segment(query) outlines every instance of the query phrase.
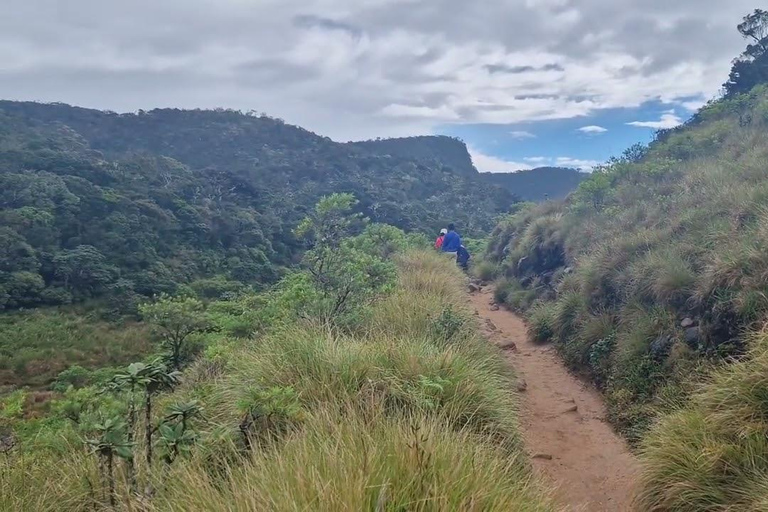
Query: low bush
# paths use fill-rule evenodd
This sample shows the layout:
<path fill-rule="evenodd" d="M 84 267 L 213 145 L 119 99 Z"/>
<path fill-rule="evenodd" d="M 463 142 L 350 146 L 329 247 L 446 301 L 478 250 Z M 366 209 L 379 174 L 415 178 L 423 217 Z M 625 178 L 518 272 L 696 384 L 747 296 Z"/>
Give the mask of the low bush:
<path fill-rule="evenodd" d="M 492 281 L 496 279 L 499 275 L 501 270 L 499 265 L 489 261 L 483 260 L 473 266 L 472 271 L 475 276 L 479 279 L 485 281 Z"/>

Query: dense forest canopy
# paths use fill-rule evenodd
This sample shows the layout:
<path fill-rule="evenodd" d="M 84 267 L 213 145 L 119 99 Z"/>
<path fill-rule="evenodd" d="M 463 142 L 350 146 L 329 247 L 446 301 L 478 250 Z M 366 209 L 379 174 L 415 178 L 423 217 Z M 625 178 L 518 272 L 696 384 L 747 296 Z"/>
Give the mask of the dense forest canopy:
<path fill-rule="evenodd" d="M 120 309 L 133 309 L 138 297 L 174 292 L 182 282 L 217 294 L 245 285 L 275 282 L 282 267 L 295 263 L 303 248 L 291 231 L 319 197 L 335 192 L 350 192 L 359 200 L 359 210 L 376 222 L 385 222 L 409 230 L 434 231 L 452 221 L 468 234 L 481 234 L 517 200 L 511 192 L 481 181 L 462 142 L 445 137 L 405 139 L 344 145 L 265 116 L 225 110 L 212 111 L 163 109 L 133 114 L 116 114 L 56 104 L 6 102 L 0 102 L 0 295 L 0 309 L 71 303 L 107 294 Z"/>

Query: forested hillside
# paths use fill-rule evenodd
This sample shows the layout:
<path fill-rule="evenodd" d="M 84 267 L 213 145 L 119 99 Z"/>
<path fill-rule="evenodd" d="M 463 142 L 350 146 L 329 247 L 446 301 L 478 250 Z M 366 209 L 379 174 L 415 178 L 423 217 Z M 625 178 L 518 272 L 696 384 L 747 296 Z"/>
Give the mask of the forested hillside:
<path fill-rule="evenodd" d="M 588 174 L 574 169 L 551 167 L 540 167 L 535 169 L 504 173 L 481 173 L 481 178 L 488 182 L 505 188 L 526 201 L 539 202 L 550 199 L 562 199 L 575 190 L 582 181 L 587 178 Z"/>
<path fill-rule="evenodd" d="M 374 140 L 349 143 L 353 147 L 361 149 L 365 153 L 415 160 L 429 165 L 442 167 L 465 176 L 473 176 L 477 174 L 466 146 L 458 140 L 447 136 L 417 136 L 413 137 Z"/>
<path fill-rule="evenodd" d="M 159 110 L 122 115 L 55 104 L 0 102 L 0 245 L 4 253 L 0 261 L 0 309 L 72 303 L 104 295 L 114 299 L 114 306 L 129 312 L 137 297 L 175 291 L 181 283 L 215 296 L 241 287 L 274 282 L 284 267 L 295 262 L 302 248 L 291 231 L 319 197 L 334 192 L 352 192 L 360 202 L 359 210 L 378 222 L 385 222 L 409 230 L 434 231 L 453 221 L 466 233 L 479 234 L 492 226 L 495 216 L 508 210 L 516 198 L 504 189 L 483 183 L 472 166 L 463 143 L 447 138 L 423 138 L 351 145 L 339 144 L 271 118 L 230 111 Z M 385 144 L 387 154 L 365 148 Z M 426 157 L 444 149 L 441 159 Z"/>

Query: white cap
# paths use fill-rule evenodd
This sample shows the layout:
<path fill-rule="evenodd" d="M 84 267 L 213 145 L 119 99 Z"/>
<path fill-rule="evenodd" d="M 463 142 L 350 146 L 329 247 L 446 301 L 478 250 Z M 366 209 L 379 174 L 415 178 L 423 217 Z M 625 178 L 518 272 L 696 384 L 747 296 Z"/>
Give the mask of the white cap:
<path fill-rule="evenodd" d="M 440 230 L 440 234 L 447 234 L 447 229 L 444 228 Z"/>

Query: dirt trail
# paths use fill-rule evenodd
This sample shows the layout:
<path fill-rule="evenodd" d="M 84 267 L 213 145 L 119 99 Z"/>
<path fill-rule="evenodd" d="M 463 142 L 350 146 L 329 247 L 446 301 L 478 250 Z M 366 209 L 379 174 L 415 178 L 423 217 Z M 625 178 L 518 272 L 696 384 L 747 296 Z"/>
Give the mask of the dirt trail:
<path fill-rule="evenodd" d="M 631 510 L 632 489 L 637 471 L 637 462 L 623 441 L 604 420 L 605 408 L 601 394 L 569 373 L 551 347 L 537 345 L 528 341 L 524 324 L 520 318 L 505 310 L 492 310 L 492 293 L 484 291 L 472 295 L 472 301 L 491 340 L 506 348 L 506 353 L 519 378 L 525 381 L 525 390 L 521 392 L 521 424 L 527 449 L 533 458 L 533 465 L 555 488 L 555 497 L 566 511 L 602 512 L 619 512 Z"/>

